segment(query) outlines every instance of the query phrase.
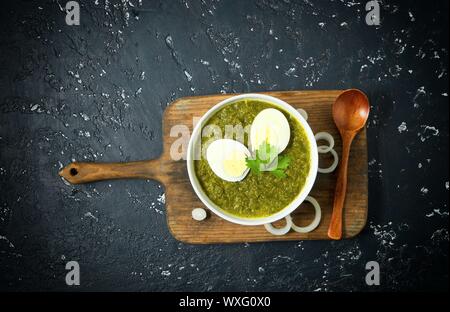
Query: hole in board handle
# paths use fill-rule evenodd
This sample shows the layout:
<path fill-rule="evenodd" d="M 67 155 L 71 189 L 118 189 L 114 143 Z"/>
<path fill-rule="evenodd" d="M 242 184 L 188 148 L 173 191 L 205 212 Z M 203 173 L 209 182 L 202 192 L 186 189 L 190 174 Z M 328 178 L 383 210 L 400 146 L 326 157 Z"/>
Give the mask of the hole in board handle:
<path fill-rule="evenodd" d="M 73 176 L 77 175 L 78 174 L 78 170 L 75 168 L 71 168 L 70 171 L 70 175 Z"/>

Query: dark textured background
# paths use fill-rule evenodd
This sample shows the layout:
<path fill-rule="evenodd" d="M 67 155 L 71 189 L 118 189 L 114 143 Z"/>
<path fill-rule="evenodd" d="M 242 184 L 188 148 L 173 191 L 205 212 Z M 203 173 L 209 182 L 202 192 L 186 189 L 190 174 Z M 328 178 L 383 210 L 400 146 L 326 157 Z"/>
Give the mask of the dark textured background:
<path fill-rule="evenodd" d="M 81 1 L 81 26 L 65 25 L 64 0 L 54 1 L 2 1 L 0 18 L 0 290 L 109 290 L 152 291 L 173 290 L 285 290 L 289 291 L 412 290 L 448 290 L 448 132 L 448 1 L 381 1 L 382 26 L 370 27 L 365 24 L 365 1 L 225 1 L 104 1 Z M 161 121 L 163 110 L 172 101 L 181 96 L 273 90 L 335 89 L 359 87 L 368 94 L 372 107 L 368 130 L 369 154 L 369 217 L 366 229 L 355 239 L 335 242 L 321 241 L 200 246 L 186 245 L 172 238 L 166 226 L 163 187 L 152 181 L 115 181 L 76 186 L 66 185 L 57 175 L 58 169 L 72 161 L 125 161 L 156 157 L 162 152 Z M 380 287 L 367 287 L 364 280 L 366 262 L 372 260 L 380 262 L 382 278 Z M 78 260 L 81 267 L 81 286 L 72 289 L 65 284 L 65 262 Z"/>

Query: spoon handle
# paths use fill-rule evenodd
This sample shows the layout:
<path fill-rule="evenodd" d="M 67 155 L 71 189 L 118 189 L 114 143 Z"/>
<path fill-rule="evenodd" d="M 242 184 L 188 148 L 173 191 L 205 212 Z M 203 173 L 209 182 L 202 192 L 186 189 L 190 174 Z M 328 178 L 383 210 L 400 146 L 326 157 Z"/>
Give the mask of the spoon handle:
<path fill-rule="evenodd" d="M 338 240 L 342 238 L 342 229 L 343 209 L 345 200 L 347 185 L 347 176 L 348 162 L 351 144 L 355 134 L 349 133 L 343 133 L 342 135 L 343 145 L 342 156 L 337 179 L 333 207 L 330 225 L 328 231 L 328 235 L 331 239 Z"/>

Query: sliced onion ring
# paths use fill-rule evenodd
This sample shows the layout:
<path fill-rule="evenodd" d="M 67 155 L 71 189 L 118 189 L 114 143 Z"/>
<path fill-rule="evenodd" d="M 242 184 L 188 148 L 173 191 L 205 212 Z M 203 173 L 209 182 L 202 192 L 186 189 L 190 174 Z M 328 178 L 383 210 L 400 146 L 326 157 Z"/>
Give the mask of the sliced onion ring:
<path fill-rule="evenodd" d="M 308 120 L 308 113 L 303 109 L 302 108 L 298 108 L 297 110 L 300 114 L 305 120 Z"/>
<path fill-rule="evenodd" d="M 207 213 L 205 209 L 201 208 L 196 208 L 192 210 L 191 215 L 192 213 L 192 218 L 197 221 L 202 221 L 206 219 L 207 215 Z"/>
<path fill-rule="evenodd" d="M 316 141 L 323 140 L 327 141 L 329 144 L 329 146 L 323 146 L 325 145 L 319 146 L 318 147 L 318 152 L 321 153 L 327 153 L 331 151 L 334 147 L 335 141 L 334 143 L 334 139 L 329 132 L 320 132 L 316 134 L 315 133 L 315 137 Z"/>
<path fill-rule="evenodd" d="M 264 224 L 264 226 L 268 232 L 272 233 L 271 234 L 279 236 L 287 234 L 290 230 L 292 225 L 293 225 L 291 216 L 289 215 L 285 217 L 286 223 L 286 224 L 284 227 L 280 228 L 276 228 L 270 223 Z"/>
<path fill-rule="evenodd" d="M 307 196 L 304 200 L 309 202 L 314 206 L 315 210 L 315 215 L 314 219 L 308 226 L 302 227 L 295 225 L 291 219 L 292 226 L 291 224 L 291 226 L 293 230 L 299 233 L 307 233 L 313 231 L 319 224 L 321 220 L 321 209 L 319 204 L 316 200 L 316 199 L 310 196 Z"/>
<path fill-rule="evenodd" d="M 322 168 L 318 167 L 318 172 L 321 173 L 330 173 L 334 171 L 337 167 L 339 159 L 337 153 L 334 149 L 332 149 L 329 151 L 333 156 L 334 160 L 331 166 L 327 168 Z"/>

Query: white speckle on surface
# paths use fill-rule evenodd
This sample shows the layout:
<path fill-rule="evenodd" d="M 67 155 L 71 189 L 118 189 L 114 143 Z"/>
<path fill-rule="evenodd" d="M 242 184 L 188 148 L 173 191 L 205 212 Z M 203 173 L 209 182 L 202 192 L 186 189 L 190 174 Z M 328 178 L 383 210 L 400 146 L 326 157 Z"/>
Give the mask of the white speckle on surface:
<path fill-rule="evenodd" d="M 417 133 L 417 136 L 420 138 L 421 142 L 425 142 L 425 141 L 433 136 L 439 136 L 439 131 L 436 127 L 432 126 L 425 125 L 421 125 L 421 128 L 423 128 L 423 130 L 421 133 Z"/>
<path fill-rule="evenodd" d="M 436 230 L 431 236 L 431 241 L 432 239 L 433 243 L 437 243 L 445 241 L 449 242 L 449 236 L 448 229 L 444 228 Z"/>
<path fill-rule="evenodd" d="M 446 181 L 445 183 L 445 187 L 448 191 L 449 189 L 449 181 Z"/>
<path fill-rule="evenodd" d="M 433 211 L 425 215 L 425 216 L 429 218 L 435 216 L 435 215 L 443 217 L 447 216 L 446 217 L 450 216 L 448 211 L 441 212 L 441 210 L 439 209 L 433 209 Z"/>
<path fill-rule="evenodd" d="M 296 77 L 296 75 L 292 75 L 296 70 L 296 68 L 294 67 L 290 67 L 290 68 L 286 70 L 284 74 L 287 76 L 292 76 Z"/>
<path fill-rule="evenodd" d="M 372 64 L 374 64 L 378 61 L 382 61 L 384 60 L 386 56 L 383 52 L 384 51 L 377 50 L 377 54 L 376 56 L 370 55 L 366 57 L 368 61 Z"/>
<path fill-rule="evenodd" d="M 422 95 L 426 95 L 425 87 L 423 86 L 421 86 L 421 87 L 417 89 L 416 93 L 413 99 L 413 106 L 416 108 L 420 107 L 419 106 L 418 102 L 417 104 L 417 99 Z"/>
<path fill-rule="evenodd" d="M 88 115 L 84 113 L 80 113 L 80 115 L 85 121 L 89 121 L 90 119 Z"/>
<path fill-rule="evenodd" d="M 398 132 L 401 133 L 409 130 L 407 128 L 406 122 L 402 122 L 398 127 Z"/>
<path fill-rule="evenodd" d="M 421 193 L 425 195 L 429 193 L 429 189 L 425 187 L 422 187 L 420 190 Z"/>
<path fill-rule="evenodd" d="M 14 248 L 15 246 L 10 241 L 7 237 L 0 235 L 0 240 L 3 240 L 7 242 L 10 248 Z"/>
<path fill-rule="evenodd" d="M 158 202 L 162 204 L 165 204 L 165 193 L 164 193 L 160 195 L 159 195 L 157 199 Z"/>
<path fill-rule="evenodd" d="M 436 127 L 432 126 L 422 125 L 420 126 L 424 128 L 424 132 L 425 132 L 429 130 L 433 132 L 432 134 L 433 136 L 437 136 L 439 135 L 439 131 Z"/>
<path fill-rule="evenodd" d="M 423 167 L 422 162 L 421 164 L 419 161 L 418 166 L 419 169 Z"/>
<path fill-rule="evenodd" d="M 192 76 L 188 71 L 184 70 L 184 74 L 186 77 L 188 81 L 188 82 L 192 81 Z"/>
<path fill-rule="evenodd" d="M 87 138 L 91 137 L 91 135 L 89 131 L 85 131 L 79 130 L 78 135 L 82 137 L 87 137 Z"/>
<path fill-rule="evenodd" d="M 287 256 L 278 255 L 276 256 L 272 259 L 272 262 L 282 262 L 291 261 L 292 259 L 291 257 Z"/>
<path fill-rule="evenodd" d="M 324 22 L 320 22 L 317 24 L 321 27 L 319 28 L 324 28 L 325 24 Z"/>
<path fill-rule="evenodd" d="M 161 272 L 161 273 L 162 276 L 166 276 L 167 277 L 171 275 L 171 272 L 167 270 L 165 270 Z"/>
<path fill-rule="evenodd" d="M 390 73 L 392 77 L 396 78 L 400 76 L 400 72 L 402 71 L 402 67 L 398 66 L 400 65 L 395 65 L 394 67 L 390 67 L 389 69 L 389 73 Z"/>
<path fill-rule="evenodd" d="M 337 259 L 340 261 L 347 263 L 351 262 L 355 262 L 359 260 L 361 258 L 362 254 L 362 252 L 358 245 L 354 245 L 349 248 L 342 251 L 337 255 Z M 325 255 L 328 256 L 328 253 Z"/>
<path fill-rule="evenodd" d="M 90 212 L 87 212 L 83 215 L 86 217 L 91 218 L 98 222 L 98 218 L 95 216 Z"/>
<path fill-rule="evenodd" d="M 70 183 L 62 177 L 60 177 L 64 184 L 68 186 L 72 186 L 72 184 Z"/>
<path fill-rule="evenodd" d="M 380 244 L 381 246 L 388 247 L 393 247 L 397 238 L 397 232 L 395 232 L 391 222 L 386 223 L 388 224 L 381 224 L 377 225 L 371 224 L 370 227 L 373 231 L 373 233 L 375 237 Z M 406 224 L 405 223 L 403 227 L 406 230 L 410 227 Z"/>

